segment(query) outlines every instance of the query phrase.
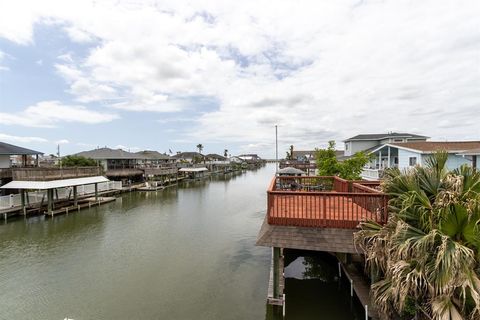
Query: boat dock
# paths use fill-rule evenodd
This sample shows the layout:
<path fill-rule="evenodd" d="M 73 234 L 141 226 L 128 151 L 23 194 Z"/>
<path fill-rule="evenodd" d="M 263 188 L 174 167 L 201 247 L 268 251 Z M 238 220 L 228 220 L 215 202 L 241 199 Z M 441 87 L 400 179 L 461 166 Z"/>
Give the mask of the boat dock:
<path fill-rule="evenodd" d="M 85 199 L 80 203 L 76 206 L 71 205 L 71 206 L 62 207 L 58 209 L 49 212 L 49 211 L 44 212 L 45 217 L 53 217 L 57 215 L 63 214 L 67 214 L 70 212 L 80 211 L 80 210 L 93 207 L 94 206 L 98 206 L 111 202 L 113 202 L 118 198 L 114 197 L 98 197 L 98 199 L 94 198 L 96 197 L 90 197 L 92 198 L 87 198 Z"/>

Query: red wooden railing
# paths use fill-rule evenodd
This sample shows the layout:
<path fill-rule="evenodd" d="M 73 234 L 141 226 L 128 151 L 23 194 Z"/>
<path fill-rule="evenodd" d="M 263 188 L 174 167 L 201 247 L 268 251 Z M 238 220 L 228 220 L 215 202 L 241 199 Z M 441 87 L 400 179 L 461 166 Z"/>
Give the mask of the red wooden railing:
<path fill-rule="evenodd" d="M 375 221 L 382 224 L 386 223 L 387 219 L 388 199 L 387 195 L 375 189 L 355 183 L 336 177 L 308 177 L 277 177 L 273 179 L 268 190 L 268 208 L 267 212 L 269 224 L 289 226 L 342 228 L 355 228 L 363 221 Z"/>

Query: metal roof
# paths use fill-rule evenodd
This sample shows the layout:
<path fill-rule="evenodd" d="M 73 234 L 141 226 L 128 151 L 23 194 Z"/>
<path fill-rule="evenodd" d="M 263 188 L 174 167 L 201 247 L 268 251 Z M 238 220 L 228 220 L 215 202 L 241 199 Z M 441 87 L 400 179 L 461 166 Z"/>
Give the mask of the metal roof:
<path fill-rule="evenodd" d="M 405 133 L 400 133 L 392 132 L 392 133 L 370 134 L 360 134 L 350 138 L 344 140 L 344 142 L 358 140 L 381 140 L 391 138 L 401 138 L 399 137 L 408 138 L 427 139 L 430 137 L 415 134 Z"/>
<path fill-rule="evenodd" d="M 44 153 L 37 151 L 17 146 L 2 142 L 0 142 L 0 155 L 39 155 Z"/>
<path fill-rule="evenodd" d="M 102 176 L 96 176 L 94 177 L 88 177 L 82 178 L 68 179 L 45 181 L 13 181 L 6 184 L 0 187 L 0 188 L 5 189 L 26 189 L 43 190 L 57 188 L 73 186 L 85 185 L 97 183 L 108 182 L 109 180 Z"/>
<path fill-rule="evenodd" d="M 208 171 L 208 169 L 204 167 L 200 167 L 202 168 L 183 168 L 179 169 L 179 172 L 199 172 Z"/>

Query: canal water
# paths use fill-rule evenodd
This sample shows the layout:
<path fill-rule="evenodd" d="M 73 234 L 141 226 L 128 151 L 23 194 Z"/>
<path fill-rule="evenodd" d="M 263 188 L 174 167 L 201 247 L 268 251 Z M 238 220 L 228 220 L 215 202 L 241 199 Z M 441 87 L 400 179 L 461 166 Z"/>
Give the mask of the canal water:
<path fill-rule="evenodd" d="M 187 183 L 161 191 L 146 193 L 136 192 L 124 194 L 113 203 L 49 219 L 41 217 L 13 220 L 0 224 L 0 319 L 109 319 L 270 319 L 265 303 L 268 283 L 271 252 L 269 248 L 255 247 L 255 239 L 265 215 L 267 186 L 274 173 L 274 164 L 236 176 L 214 177 L 207 180 Z M 311 283 L 312 279 L 298 280 L 296 284 L 287 279 L 286 288 L 289 297 L 299 294 L 297 299 L 287 304 L 287 319 L 355 319 L 345 306 L 345 293 L 349 290 L 336 286 L 325 287 L 323 282 Z M 318 303 L 330 296 L 326 309 L 318 308 Z M 344 295 L 333 296 L 330 290 L 336 290 Z"/>

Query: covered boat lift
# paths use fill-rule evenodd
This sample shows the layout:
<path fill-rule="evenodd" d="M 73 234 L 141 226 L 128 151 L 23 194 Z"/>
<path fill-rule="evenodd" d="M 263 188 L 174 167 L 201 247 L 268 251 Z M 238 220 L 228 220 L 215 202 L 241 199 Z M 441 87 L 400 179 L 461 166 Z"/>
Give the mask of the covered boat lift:
<path fill-rule="evenodd" d="M 187 175 L 191 178 L 193 179 L 200 178 L 204 177 L 206 172 L 208 172 L 208 170 L 206 167 L 202 167 L 194 168 L 189 167 L 185 168 L 182 168 L 178 170 L 178 172 L 183 173 Z"/>
<path fill-rule="evenodd" d="M 85 177 L 79 178 L 44 181 L 26 181 L 16 180 L 8 183 L 0 187 L 3 189 L 19 189 L 21 193 L 21 204 L 24 214 L 26 213 L 25 190 L 47 190 L 47 199 L 48 203 L 47 208 L 48 212 L 52 213 L 54 209 L 54 190 L 58 188 L 69 187 L 73 187 L 73 191 L 74 205 L 77 207 L 78 203 L 77 186 L 95 184 L 95 200 L 98 201 L 98 183 L 109 182 L 109 180 L 103 176 L 94 176 L 92 177 Z"/>

